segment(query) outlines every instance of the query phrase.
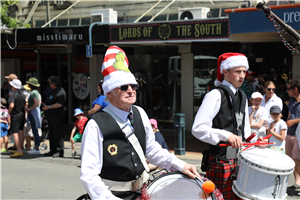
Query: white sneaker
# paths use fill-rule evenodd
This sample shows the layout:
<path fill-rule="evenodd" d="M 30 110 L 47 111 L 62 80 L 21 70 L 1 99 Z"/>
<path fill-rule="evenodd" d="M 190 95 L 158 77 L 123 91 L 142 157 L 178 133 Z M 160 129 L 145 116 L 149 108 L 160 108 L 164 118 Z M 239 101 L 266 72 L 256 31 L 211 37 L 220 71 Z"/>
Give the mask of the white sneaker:
<path fill-rule="evenodd" d="M 33 150 L 29 150 L 28 153 L 29 154 L 40 154 L 40 151 L 35 149 L 35 147 Z"/>

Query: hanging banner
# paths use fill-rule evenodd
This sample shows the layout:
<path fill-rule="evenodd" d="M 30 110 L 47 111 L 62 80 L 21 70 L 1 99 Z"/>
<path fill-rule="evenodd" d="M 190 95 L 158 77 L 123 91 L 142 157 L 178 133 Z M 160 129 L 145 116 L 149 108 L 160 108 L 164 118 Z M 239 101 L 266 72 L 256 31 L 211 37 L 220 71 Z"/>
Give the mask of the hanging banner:
<path fill-rule="evenodd" d="M 144 24 L 130 25 L 110 26 L 110 39 L 111 43 L 134 42 L 150 42 L 157 41 L 164 42 L 168 41 L 205 40 L 219 39 L 228 40 L 229 38 L 229 19 L 220 19 L 216 20 L 190 21 L 184 21 L 168 23 L 150 23 Z"/>

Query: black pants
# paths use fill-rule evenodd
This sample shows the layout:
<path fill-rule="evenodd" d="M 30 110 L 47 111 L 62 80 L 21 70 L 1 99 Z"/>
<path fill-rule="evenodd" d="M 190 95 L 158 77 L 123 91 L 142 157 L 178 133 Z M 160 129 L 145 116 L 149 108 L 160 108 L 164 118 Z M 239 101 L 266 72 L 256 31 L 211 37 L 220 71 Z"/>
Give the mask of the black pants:
<path fill-rule="evenodd" d="M 50 152 L 53 153 L 59 152 L 62 156 L 64 154 L 64 150 L 63 127 L 63 112 L 58 112 L 60 113 L 47 114 L 47 118 L 49 126 L 50 147 Z"/>

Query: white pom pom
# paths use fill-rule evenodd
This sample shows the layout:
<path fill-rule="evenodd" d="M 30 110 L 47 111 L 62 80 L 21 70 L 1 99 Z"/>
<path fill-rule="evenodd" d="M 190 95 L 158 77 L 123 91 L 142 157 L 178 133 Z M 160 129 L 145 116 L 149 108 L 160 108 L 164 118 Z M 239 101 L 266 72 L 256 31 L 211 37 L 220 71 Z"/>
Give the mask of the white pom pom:
<path fill-rule="evenodd" d="M 221 81 L 220 81 L 216 79 L 214 82 L 215 87 L 216 86 L 220 86 L 222 84 Z"/>

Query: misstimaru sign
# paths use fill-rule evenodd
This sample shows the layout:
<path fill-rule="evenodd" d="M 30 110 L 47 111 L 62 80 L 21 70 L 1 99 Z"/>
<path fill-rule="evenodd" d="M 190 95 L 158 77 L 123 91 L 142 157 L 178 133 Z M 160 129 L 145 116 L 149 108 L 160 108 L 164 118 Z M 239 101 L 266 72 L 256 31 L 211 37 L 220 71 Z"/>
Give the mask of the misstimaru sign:
<path fill-rule="evenodd" d="M 78 27 L 58 27 L 38 28 L 18 29 L 17 35 L 18 39 L 18 45 L 39 44 L 89 44 L 89 26 L 82 26 Z M 92 35 L 92 43 L 109 43 L 109 37 L 107 35 L 108 30 L 108 25 L 101 26 L 97 26 L 93 27 L 91 37 Z"/>
<path fill-rule="evenodd" d="M 110 26 L 110 43 L 135 42 L 151 42 L 155 41 L 162 42 L 170 41 L 191 40 L 193 41 L 198 40 L 225 39 L 226 41 L 229 37 L 229 19 L 220 19 L 218 20 L 192 21 L 177 22 L 167 23 L 152 23 L 132 25 L 126 25 Z"/>

